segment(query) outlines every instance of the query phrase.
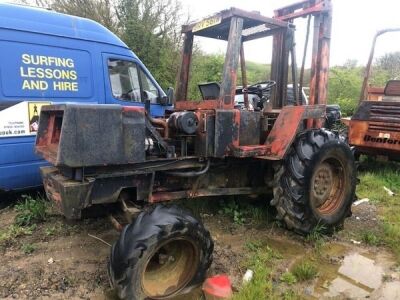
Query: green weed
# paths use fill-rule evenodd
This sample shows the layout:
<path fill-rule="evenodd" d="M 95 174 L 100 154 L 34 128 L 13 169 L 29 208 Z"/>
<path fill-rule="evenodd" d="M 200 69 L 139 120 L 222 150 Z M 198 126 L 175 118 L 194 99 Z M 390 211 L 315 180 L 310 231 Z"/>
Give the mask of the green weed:
<path fill-rule="evenodd" d="M 369 245 L 374 246 L 379 244 L 379 239 L 373 232 L 369 231 L 365 231 L 361 233 L 361 239 L 365 244 Z"/>
<path fill-rule="evenodd" d="M 293 267 L 292 272 L 294 276 L 295 276 L 298 281 L 305 281 L 310 280 L 316 277 L 318 273 L 318 269 L 315 265 L 308 261 L 303 261 Z"/>
<path fill-rule="evenodd" d="M 297 281 L 296 277 L 292 274 L 294 273 L 289 272 L 285 272 L 285 273 L 281 275 L 280 280 L 283 282 L 287 283 L 289 285 L 295 284 Z"/>
<path fill-rule="evenodd" d="M 312 243 L 315 250 L 316 250 L 317 254 L 319 254 L 324 243 L 324 234 L 326 231 L 326 226 L 322 224 L 318 223 L 306 237 L 306 241 Z"/>
<path fill-rule="evenodd" d="M 249 241 L 251 242 L 247 242 L 245 245 L 247 249 L 253 252 L 255 252 L 261 249 L 263 245 L 261 241 Z"/>
<path fill-rule="evenodd" d="M 27 235 L 31 235 L 33 231 L 36 227 L 35 225 L 33 226 L 27 227 L 23 227 L 13 224 L 4 229 L 3 228 L 0 232 L 0 246 L 4 246 L 8 244 L 10 244 L 17 238 L 21 236 Z"/>
<path fill-rule="evenodd" d="M 53 227 L 48 227 L 45 229 L 45 233 L 48 237 L 49 236 L 56 235 L 54 234 L 58 231 L 57 230 L 56 226 L 51 226 Z"/>
<path fill-rule="evenodd" d="M 15 208 L 18 213 L 15 218 L 15 224 L 22 226 L 28 226 L 36 223 L 45 222 L 47 214 L 48 202 L 42 198 L 38 197 L 39 198 L 33 198 L 30 196 L 23 196 L 23 201 L 15 205 Z"/>
<path fill-rule="evenodd" d="M 284 292 L 279 299 L 288 300 L 295 300 L 302 299 L 302 297 L 292 290 L 288 290 Z"/>
<path fill-rule="evenodd" d="M 22 249 L 23 253 L 27 255 L 33 253 L 35 251 L 36 247 L 32 244 L 24 244 L 21 247 L 21 251 Z"/>
<path fill-rule="evenodd" d="M 326 232 L 326 226 L 322 224 L 318 223 L 317 224 L 306 237 L 306 241 L 314 243 L 324 238 L 324 232 Z"/>
<path fill-rule="evenodd" d="M 244 211 L 235 200 L 230 200 L 232 201 L 222 201 L 220 202 L 221 208 L 219 212 L 231 218 L 232 218 L 233 222 L 239 225 L 243 225 L 246 220 L 245 216 L 244 215 Z"/>

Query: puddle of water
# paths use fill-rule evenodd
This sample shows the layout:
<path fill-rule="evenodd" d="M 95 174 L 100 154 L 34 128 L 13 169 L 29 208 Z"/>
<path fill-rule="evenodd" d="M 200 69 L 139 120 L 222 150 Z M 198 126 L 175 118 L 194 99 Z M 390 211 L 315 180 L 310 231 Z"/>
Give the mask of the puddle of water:
<path fill-rule="evenodd" d="M 339 274 L 342 275 L 351 281 L 354 281 L 362 285 L 366 288 L 372 289 L 376 289 L 381 286 L 384 273 L 383 267 L 375 263 L 375 261 L 357 253 L 353 253 L 345 256 L 344 260 L 338 271 Z"/>
<path fill-rule="evenodd" d="M 372 293 L 370 298 L 375 299 L 386 299 L 390 300 L 395 299 L 400 299 L 400 283 L 399 281 L 396 281 L 392 282 L 388 282 L 383 284 L 378 290 L 373 293 Z"/>
<path fill-rule="evenodd" d="M 285 259 L 289 259 L 305 255 L 305 250 L 300 244 L 286 240 L 280 239 L 266 238 L 265 240 L 265 244 L 282 255 Z"/>
<path fill-rule="evenodd" d="M 323 296 L 326 297 L 337 297 L 343 295 L 345 295 L 350 298 L 366 298 L 369 294 L 370 293 L 357 286 L 339 277 L 335 278 L 330 284 L 329 289 L 329 291 L 324 293 Z"/>
<path fill-rule="evenodd" d="M 363 298 L 378 299 L 400 299 L 400 281 L 384 282 L 383 278 L 385 274 L 391 274 L 394 272 L 389 270 L 395 263 L 392 257 L 383 253 L 376 254 L 362 250 L 358 252 L 340 244 L 331 244 L 322 250 L 322 258 L 318 260 L 317 264 L 320 272 L 314 287 L 314 296 L 317 298 L 332 298 L 359 299 Z"/>

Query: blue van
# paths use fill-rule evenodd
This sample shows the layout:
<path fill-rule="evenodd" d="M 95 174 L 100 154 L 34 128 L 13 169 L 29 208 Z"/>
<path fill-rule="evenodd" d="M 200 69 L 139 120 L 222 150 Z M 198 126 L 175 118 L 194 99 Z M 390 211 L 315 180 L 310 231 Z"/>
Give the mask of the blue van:
<path fill-rule="evenodd" d="M 146 106 L 152 116 L 160 116 L 164 114 L 164 110 L 170 108 L 168 98 L 147 69 L 134 53 L 116 36 L 103 26 L 93 21 L 42 9 L 8 4 L 0 4 L 0 177 L 0 191 L 20 190 L 42 185 L 38 168 L 46 163 L 35 155 L 33 149 L 41 106 L 56 102 L 74 102 Z"/>

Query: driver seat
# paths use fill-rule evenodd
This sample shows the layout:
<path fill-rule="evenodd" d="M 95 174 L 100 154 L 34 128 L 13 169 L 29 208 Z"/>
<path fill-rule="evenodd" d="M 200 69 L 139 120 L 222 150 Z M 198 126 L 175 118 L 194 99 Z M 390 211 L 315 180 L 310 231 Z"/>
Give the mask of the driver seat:
<path fill-rule="evenodd" d="M 208 82 L 210 83 L 206 83 L 198 84 L 202 97 L 203 100 L 214 100 L 219 98 L 220 92 L 220 87 L 219 83 L 215 82 Z"/>

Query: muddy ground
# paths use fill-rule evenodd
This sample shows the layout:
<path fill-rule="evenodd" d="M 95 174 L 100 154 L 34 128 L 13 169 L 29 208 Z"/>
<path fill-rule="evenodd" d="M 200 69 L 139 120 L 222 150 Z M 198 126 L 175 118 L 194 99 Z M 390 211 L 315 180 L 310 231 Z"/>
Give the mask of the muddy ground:
<path fill-rule="evenodd" d="M 381 246 L 370 246 L 363 243 L 358 244 L 361 231 L 370 230 L 375 232 L 379 229 L 375 205 L 365 203 L 353 208 L 353 216 L 346 221 L 343 231 L 325 239 L 316 256 L 315 245 L 307 240 L 280 227 L 273 221 L 262 224 L 239 225 L 223 214 L 201 213 L 203 221 L 213 236 L 215 243 L 214 261 L 209 275 L 225 273 L 230 276 L 235 290 L 240 288 L 243 274 L 246 270 L 246 257 L 249 253 L 248 242 L 261 242 L 280 254 L 280 260 L 274 265 L 271 278 L 274 290 L 283 292 L 289 289 L 295 291 L 297 297 L 309 299 L 325 298 L 344 299 L 400 299 L 400 271 L 390 251 Z M 0 250 L 0 297 L 8 299 L 117 299 L 110 287 L 106 269 L 110 246 L 94 237 L 99 238 L 110 244 L 119 236 L 106 218 L 88 219 L 75 223 L 68 223 L 60 216 L 54 213 L 48 217 L 46 222 L 39 224 L 26 234 L 9 241 Z M 318 277 L 312 280 L 290 285 L 280 280 L 282 274 L 289 270 L 298 261 L 307 257 L 311 258 L 318 267 Z M 9 207 L 0 211 L 0 223 L 2 228 L 12 225 L 16 213 L 13 208 Z M 198 292 L 180 297 L 180 299 L 192 299 L 198 296 Z"/>

